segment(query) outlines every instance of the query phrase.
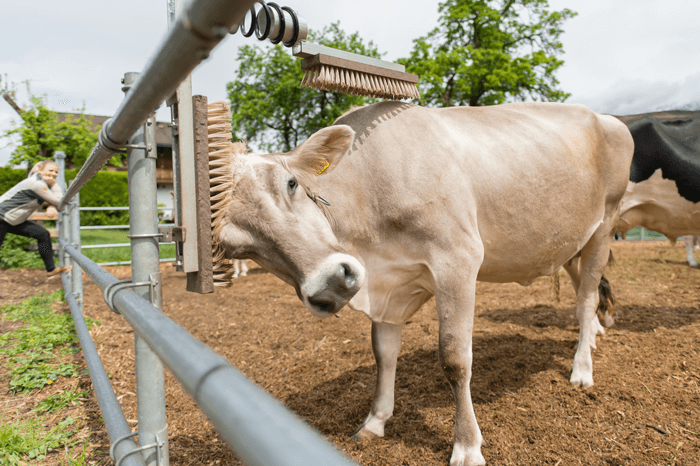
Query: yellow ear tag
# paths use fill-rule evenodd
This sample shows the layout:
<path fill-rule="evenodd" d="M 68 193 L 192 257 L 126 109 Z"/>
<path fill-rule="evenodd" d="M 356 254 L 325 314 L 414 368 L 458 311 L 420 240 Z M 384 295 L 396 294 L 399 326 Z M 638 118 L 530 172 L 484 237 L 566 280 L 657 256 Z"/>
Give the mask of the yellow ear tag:
<path fill-rule="evenodd" d="M 329 161 L 324 158 L 325 164 L 317 173 L 317 175 L 319 175 L 329 167 Z"/>

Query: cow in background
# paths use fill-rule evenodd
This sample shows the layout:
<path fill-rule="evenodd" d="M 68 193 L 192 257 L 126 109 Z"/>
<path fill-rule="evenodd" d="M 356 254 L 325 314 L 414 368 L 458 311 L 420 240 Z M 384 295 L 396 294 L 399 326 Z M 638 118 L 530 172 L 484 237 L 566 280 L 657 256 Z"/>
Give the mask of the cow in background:
<path fill-rule="evenodd" d="M 635 147 L 631 168 L 629 184 L 621 204 L 620 218 L 616 231 L 624 236 L 633 227 L 640 226 L 663 234 L 673 242 L 680 236 L 700 235 L 700 111 L 666 111 L 615 117 L 627 125 L 634 139 Z M 693 258 L 691 265 L 697 264 Z M 692 254 L 691 246 L 689 258 Z"/>
<path fill-rule="evenodd" d="M 249 269 L 245 260 L 233 259 L 233 265 L 234 271 L 233 278 L 243 277 L 247 275 Z"/>
<path fill-rule="evenodd" d="M 689 266 L 695 268 L 700 268 L 700 266 L 697 261 L 694 254 L 694 249 L 700 248 L 700 236 L 695 235 L 693 236 L 689 235 L 685 235 L 684 240 L 686 251 L 686 255 L 687 261 Z"/>
<path fill-rule="evenodd" d="M 681 236 L 686 237 L 686 250 L 688 262 L 691 267 L 699 267 L 693 253 L 692 235 L 700 235 L 700 132 L 700 111 L 665 111 L 615 117 L 627 125 L 634 141 L 634 150 L 628 186 L 620 205 L 620 216 L 614 236 L 624 238 L 629 229 L 639 226 L 663 234 L 673 243 Z M 601 306 L 598 311 L 604 314 L 605 326 L 613 325 L 614 300 L 609 283 L 603 278 L 601 285 Z M 603 300 L 603 290 L 607 291 L 607 301 Z M 604 329 L 598 325 L 598 333 L 603 335 Z"/>

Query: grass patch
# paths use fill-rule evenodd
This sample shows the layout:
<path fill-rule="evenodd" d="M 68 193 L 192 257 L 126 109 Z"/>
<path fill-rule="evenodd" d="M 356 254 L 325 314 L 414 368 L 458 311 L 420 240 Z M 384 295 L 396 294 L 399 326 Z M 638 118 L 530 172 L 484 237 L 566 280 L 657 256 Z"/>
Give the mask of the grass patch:
<path fill-rule="evenodd" d="M 78 338 L 70 314 L 53 312 L 53 302 L 64 300 L 63 289 L 48 295 L 38 295 L 15 305 L 9 304 L 0 308 L 5 320 L 16 321 L 23 321 L 25 324 L 13 332 L 2 336 L 0 354 L 7 356 L 7 365 L 10 373 L 9 388 L 15 392 L 26 392 L 52 384 L 61 376 L 77 376 L 77 368 L 72 364 L 57 361 L 56 356 L 77 351 Z"/>
<path fill-rule="evenodd" d="M 38 253 L 26 249 L 32 242 L 37 243 L 32 239 L 12 234 L 7 234 L 0 250 L 0 268 L 8 269 L 31 268 L 29 269 L 44 268 L 43 262 Z"/>
<path fill-rule="evenodd" d="M 54 304 L 65 300 L 62 289 L 48 295 L 40 294 L 17 304 L 10 304 L 0 307 L 0 320 L 19 322 L 14 331 L 0 335 L 0 356 L 9 373 L 8 387 L 15 396 L 26 397 L 31 392 L 63 381 L 58 378 L 79 378 L 79 367 L 65 360 L 67 356 L 79 350 L 78 339 L 70 314 L 55 312 Z M 89 393 L 70 388 L 41 398 L 32 412 L 21 414 L 17 412 L 14 417 L 8 412 L 2 413 L 0 424 L 0 465 L 43 464 L 47 455 L 63 450 L 66 458 L 61 464 L 82 465 L 86 463 L 87 440 L 76 438 L 82 421 L 56 414 L 85 400 Z M 41 397 L 41 391 L 33 393 L 33 398 L 23 398 L 35 400 Z M 97 323 L 86 317 L 87 326 Z"/>
<path fill-rule="evenodd" d="M 37 405 L 36 411 L 47 413 L 55 413 L 72 405 L 76 405 L 78 401 L 83 399 L 89 396 L 87 392 L 75 390 L 74 389 L 61 392 L 57 394 L 48 396 Z"/>
<path fill-rule="evenodd" d="M 129 243 L 128 230 L 81 230 L 81 241 L 83 245 L 91 245 L 112 244 Z M 114 262 L 125 262 L 131 260 L 130 247 L 89 249 L 83 249 L 82 253 L 97 263 Z M 175 244 L 169 244 L 167 245 L 160 245 L 160 259 L 175 258 Z"/>
<path fill-rule="evenodd" d="M 0 252 L 0 268 L 11 269 L 25 268 L 30 269 L 42 269 L 44 265 L 37 251 L 28 251 L 27 247 L 32 243 L 36 244 L 35 240 L 11 234 L 7 234 Z M 127 229 L 108 229 L 104 230 L 81 230 L 81 245 L 119 244 L 130 243 L 130 239 L 126 236 L 130 233 Z M 127 262 L 131 260 L 131 251 L 129 246 L 110 248 L 82 249 L 82 253 L 97 263 L 120 262 Z M 160 245 L 159 254 L 160 259 L 171 259 L 175 257 L 175 244 L 170 244 Z M 58 250 L 54 237 L 54 252 Z"/>
<path fill-rule="evenodd" d="M 39 461 L 44 460 L 48 453 L 61 447 L 67 449 L 73 447 L 78 443 L 72 439 L 75 433 L 71 426 L 76 423 L 75 419 L 69 417 L 50 428 L 46 428 L 40 418 L 35 418 L 22 421 L 18 420 L 12 423 L 6 423 L 0 427 L 0 464 L 7 465 L 25 465 L 28 460 Z"/>

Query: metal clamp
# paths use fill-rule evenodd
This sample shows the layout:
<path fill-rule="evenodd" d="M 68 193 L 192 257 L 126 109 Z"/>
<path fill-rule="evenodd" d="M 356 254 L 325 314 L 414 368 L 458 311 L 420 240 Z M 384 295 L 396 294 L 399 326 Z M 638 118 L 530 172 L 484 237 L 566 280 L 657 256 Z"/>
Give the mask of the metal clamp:
<path fill-rule="evenodd" d="M 161 458 L 163 455 L 163 446 L 165 445 L 165 441 L 160 439 L 157 432 L 155 435 L 157 442 L 147 445 L 138 447 L 126 453 L 118 460 L 115 459 L 115 451 L 118 444 L 125 440 L 133 437 L 139 435 L 139 431 L 137 431 L 118 438 L 111 446 L 109 454 L 112 461 L 115 461 L 115 466 L 120 466 L 123 460 L 127 457 L 135 453 L 153 448 L 155 448 L 157 453 L 156 456 L 156 465 L 160 466 L 161 462 Z M 167 424 L 164 430 L 167 431 Z"/>
<path fill-rule="evenodd" d="M 119 280 L 110 284 L 104 289 L 103 294 L 105 301 L 113 312 L 120 314 L 115 308 L 113 302 L 114 297 L 118 291 L 127 288 L 139 286 L 147 286 L 151 287 L 150 294 L 152 300 L 154 294 L 151 281 L 147 282 L 131 283 L 131 279 L 122 279 L 124 280 Z"/>
<path fill-rule="evenodd" d="M 158 226 L 161 238 L 159 241 L 162 242 L 178 242 L 183 243 L 186 239 L 186 228 L 181 226 L 166 227 Z"/>
<path fill-rule="evenodd" d="M 98 141 L 102 146 L 119 154 L 128 154 L 127 149 L 142 149 L 146 151 L 146 157 L 157 158 L 157 154 L 153 154 L 154 141 L 149 141 L 148 130 L 144 129 L 144 137 L 145 141 L 143 145 L 137 144 L 129 144 L 128 141 L 124 144 L 119 144 L 110 139 L 107 133 L 108 128 L 107 127 L 111 119 L 108 119 L 102 126 L 98 135 Z M 146 121 L 145 126 L 150 126 L 153 124 L 150 117 Z M 108 161 L 103 164 L 106 165 Z"/>
<path fill-rule="evenodd" d="M 127 235 L 127 238 L 131 239 L 150 238 L 163 237 L 165 233 L 156 233 L 154 234 L 147 234 L 131 235 Z"/>
<path fill-rule="evenodd" d="M 126 144 L 122 147 L 129 149 L 144 149 L 148 151 L 146 152 L 151 152 L 152 150 L 152 145 L 150 144 L 146 145 L 130 144 Z"/>

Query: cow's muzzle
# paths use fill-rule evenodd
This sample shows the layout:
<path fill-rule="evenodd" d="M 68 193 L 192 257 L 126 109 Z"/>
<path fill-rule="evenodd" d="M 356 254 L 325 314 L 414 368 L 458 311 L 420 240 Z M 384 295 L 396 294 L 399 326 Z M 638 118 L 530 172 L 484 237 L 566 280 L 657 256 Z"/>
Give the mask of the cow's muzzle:
<path fill-rule="evenodd" d="M 335 314 L 358 292 L 364 281 L 365 272 L 363 267 L 354 257 L 344 254 L 335 254 L 325 262 L 316 276 L 312 279 L 307 280 L 301 287 L 302 299 L 307 307 L 313 314 L 323 317 Z"/>

